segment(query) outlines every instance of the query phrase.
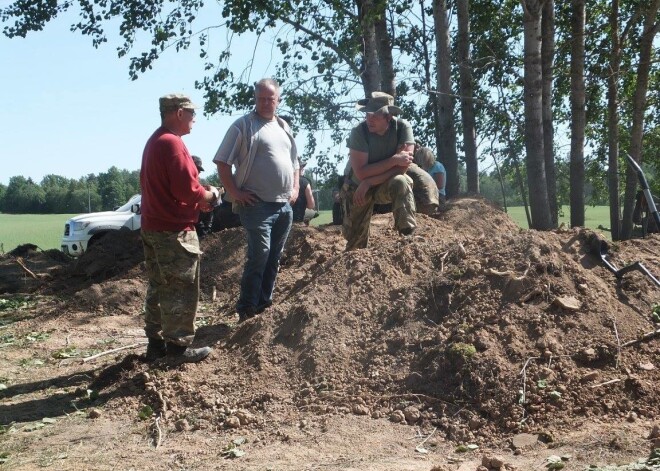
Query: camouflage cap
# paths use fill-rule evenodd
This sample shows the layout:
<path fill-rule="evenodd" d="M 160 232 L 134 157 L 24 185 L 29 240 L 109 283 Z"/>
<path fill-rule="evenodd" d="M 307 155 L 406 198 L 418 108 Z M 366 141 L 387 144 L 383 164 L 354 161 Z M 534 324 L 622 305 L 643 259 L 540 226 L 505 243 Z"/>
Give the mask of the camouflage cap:
<path fill-rule="evenodd" d="M 202 164 L 202 160 L 200 157 L 196 156 L 192 156 L 192 159 L 199 172 L 203 172 L 204 170 Z"/>
<path fill-rule="evenodd" d="M 383 112 L 392 115 L 397 115 L 401 113 L 401 109 L 394 105 L 394 97 L 383 92 L 376 91 L 371 93 L 371 98 L 362 99 L 358 101 L 356 107 L 359 111 L 370 112 Z"/>
<path fill-rule="evenodd" d="M 160 112 L 162 113 L 171 111 L 175 111 L 179 109 L 193 109 L 200 108 L 194 104 L 188 96 L 181 94 L 169 94 L 160 98 L 159 101 Z"/>

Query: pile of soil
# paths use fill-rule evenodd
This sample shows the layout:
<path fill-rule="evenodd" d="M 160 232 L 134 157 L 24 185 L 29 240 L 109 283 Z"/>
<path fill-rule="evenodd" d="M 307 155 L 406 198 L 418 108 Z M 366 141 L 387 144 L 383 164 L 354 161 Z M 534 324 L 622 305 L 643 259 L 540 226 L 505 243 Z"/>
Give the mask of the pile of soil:
<path fill-rule="evenodd" d="M 369 249 L 345 253 L 338 227 L 295 227 L 283 258 L 275 304 L 263 315 L 240 326 L 219 345 L 246 362 L 239 367 L 256 375 L 244 387 L 264 395 L 272 386 L 259 375 L 286 377 L 285 394 L 298 408 L 369 415 L 414 424 L 432 424 L 459 442 L 545 428 L 569 428 L 586 418 L 657 417 L 658 350 L 654 340 L 630 344 L 655 328 L 651 312 L 660 299 L 660 291 L 641 272 L 628 273 L 620 283 L 602 265 L 592 249 L 595 234 L 586 230 L 543 232 L 521 230 L 507 215 L 480 200 L 467 199 L 451 202 L 437 218 L 419 216 L 419 227 L 412 238 L 400 238 L 392 228 L 391 215 L 374 216 Z M 220 233 L 206 240 L 202 278 L 207 291 L 217 286 L 220 314 L 231 314 L 244 253 L 241 231 Z M 621 267 L 641 258 L 652 273 L 660 273 L 658 236 L 612 246 L 611 260 Z"/>
<path fill-rule="evenodd" d="M 659 357 L 656 334 L 653 312 L 660 302 L 660 290 L 641 272 L 628 273 L 619 281 L 603 265 L 593 249 L 597 234 L 587 230 L 529 231 L 520 229 L 505 213 L 477 198 L 451 201 L 437 217 L 418 216 L 419 227 L 412 237 L 400 237 L 393 228 L 391 214 L 373 216 L 369 248 L 345 253 L 345 243 L 337 226 L 294 226 L 283 256 L 273 305 L 262 314 L 239 325 L 234 310 L 245 253 L 245 240 L 242 227 L 214 233 L 202 239 L 201 302 L 196 343 L 215 346 L 210 360 L 173 369 L 146 365 L 133 355 L 123 356 L 120 375 L 115 368 L 101 373 L 86 387 L 110 396 L 112 414 L 134 414 L 138 404 L 147 404 L 163 417 L 163 426 L 173 430 L 253 428 L 270 437 L 279 434 L 278 424 L 301 419 L 321 422 L 326 415 L 358 415 L 434 429 L 452 441 L 490 443 L 520 432 L 536 432 L 551 440 L 554 433 L 573 429 L 585 421 L 657 420 Z M 141 246 L 135 234 L 117 234 L 116 238 L 106 237 L 79 259 L 67 265 L 41 293 L 65 295 L 68 311 L 127 312 L 139 314 L 146 286 Z M 656 276 L 660 275 L 660 235 L 611 245 L 610 260 L 620 267 L 639 260 Z M 67 317 L 54 309 L 48 315 Z"/>
<path fill-rule="evenodd" d="M 44 251 L 34 244 L 27 243 L 20 245 L 6 254 L 0 255 L 0 294 L 31 293 L 37 291 L 54 280 L 54 274 L 64 267 L 68 266 L 72 259 L 59 250 L 52 249 Z"/>

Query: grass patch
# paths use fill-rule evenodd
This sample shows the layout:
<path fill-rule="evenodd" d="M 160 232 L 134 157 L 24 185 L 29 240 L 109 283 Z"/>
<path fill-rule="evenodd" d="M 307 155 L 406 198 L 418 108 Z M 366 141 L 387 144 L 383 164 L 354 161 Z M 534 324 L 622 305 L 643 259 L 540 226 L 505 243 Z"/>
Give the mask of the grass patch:
<path fill-rule="evenodd" d="M 585 209 L 585 227 L 592 229 L 599 229 L 605 231 L 610 232 L 610 225 L 609 206 L 587 206 Z M 524 228 L 528 228 L 524 207 L 519 206 L 508 208 L 508 214 L 518 225 Z M 560 211 L 559 220 L 559 224 L 563 223 L 570 228 L 570 206 L 563 206 Z"/>
<path fill-rule="evenodd" d="M 60 249 L 62 239 L 64 231 L 64 223 L 75 214 L 19 214 L 17 215 L 0 213 L 0 253 L 5 253 L 10 251 L 22 244 L 29 243 L 36 245 L 43 250 L 56 249 Z"/>

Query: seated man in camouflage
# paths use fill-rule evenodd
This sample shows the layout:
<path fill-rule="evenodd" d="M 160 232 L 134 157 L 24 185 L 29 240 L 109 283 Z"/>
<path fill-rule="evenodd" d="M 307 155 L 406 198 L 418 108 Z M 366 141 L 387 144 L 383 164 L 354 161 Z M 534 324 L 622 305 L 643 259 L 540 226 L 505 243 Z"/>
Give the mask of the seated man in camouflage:
<path fill-rule="evenodd" d="M 366 112 L 366 120 L 354 127 L 347 142 L 349 149 L 350 168 L 341 191 L 342 206 L 344 214 L 343 223 L 343 234 L 347 241 L 346 250 L 367 247 L 371 220 L 374 204 L 383 204 L 392 203 L 392 210 L 396 229 L 403 235 L 411 235 L 416 227 L 415 214 L 416 210 L 413 183 L 420 182 L 419 188 L 425 193 L 429 193 L 425 203 L 425 212 L 432 212 L 437 206 L 437 190 L 424 191 L 426 179 L 435 185 L 413 161 L 414 138 L 411 125 L 406 121 L 396 117 L 402 110 L 393 104 L 393 97 L 383 92 L 373 92 L 371 98 L 363 99 L 357 102 L 357 109 Z"/>

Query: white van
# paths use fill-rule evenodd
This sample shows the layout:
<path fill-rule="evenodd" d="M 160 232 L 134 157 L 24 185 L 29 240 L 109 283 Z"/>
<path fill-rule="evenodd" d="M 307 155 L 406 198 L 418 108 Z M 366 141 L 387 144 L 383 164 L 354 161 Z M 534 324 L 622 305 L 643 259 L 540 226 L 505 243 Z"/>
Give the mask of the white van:
<path fill-rule="evenodd" d="M 125 230 L 139 230 L 141 226 L 140 211 L 141 195 L 137 194 L 131 197 L 126 203 L 115 210 L 78 215 L 66 221 L 63 238 L 61 244 L 61 250 L 65 253 L 74 256 L 79 256 L 104 235 L 110 231 Z"/>

